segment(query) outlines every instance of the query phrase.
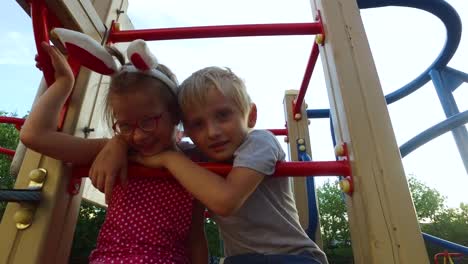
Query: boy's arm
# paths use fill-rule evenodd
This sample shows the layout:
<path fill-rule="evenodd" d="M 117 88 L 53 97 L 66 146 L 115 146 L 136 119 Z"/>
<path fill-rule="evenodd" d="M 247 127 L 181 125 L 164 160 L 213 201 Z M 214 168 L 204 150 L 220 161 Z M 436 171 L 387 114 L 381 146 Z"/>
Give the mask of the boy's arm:
<path fill-rule="evenodd" d="M 241 167 L 237 167 L 233 168 L 226 178 L 224 178 L 198 165 L 179 152 L 169 151 L 152 157 L 138 157 L 138 161 L 145 166 L 157 168 L 164 167 L 191 193 L 202 203 L 212 211 L 217 214 L 223 216 L 229 216 L 242 206 L 245 201 L 257 187 L 263 179 L 265 175 L 254 170 Z"/>
<path fill-rule="evenodd" d="M 90 163 L 103 146 L 107 140 L 103 139 L 96 139 L 90 140 L 76 137 L 57 131 L 57 123 L 61 109 L 72 90 L 74 83 L 74 76 L 64 56 L 54 47 L 52 47 L 45 43 L 42 43 L 42 47 L 50 57 L 55 71 L 55 81 L 40 97 L 35 104 L 31 112 L 21 130 L 20 137 L 21 141 L 29 148 L 42 153 L 53 158 L 75 163 Z"/>
<path fill-rule="evenodd" d="M 192 223 L 190 231 L 189 244 L 188 249 L 189 247 L 191 258 L 191 263 L 196 264 L 208 264 L 208 250 L 204 227 L 205 218 L 204 214 L 205 208 L 200 202 L 195 200 L 194 203 L 192 218 Z"/>

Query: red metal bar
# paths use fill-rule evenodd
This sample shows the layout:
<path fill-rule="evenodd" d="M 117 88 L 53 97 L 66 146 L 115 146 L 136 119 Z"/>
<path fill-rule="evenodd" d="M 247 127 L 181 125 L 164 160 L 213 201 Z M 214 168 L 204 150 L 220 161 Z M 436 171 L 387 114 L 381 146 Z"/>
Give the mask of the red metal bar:
<path fill-rule="evenodd" d="M 445 252 L 438 253 L 434 255 L 434 264 L 438 264 L 439 263 L 438 259 L 441 255 L 446 260 L 448 260 L 449 257 L 461 257 L 464 255 L 461 253 L 450 253 L 447 251 L 443 251 Z"/>
<path fill-rule="evenodd" d="M 350 166 L 348 161 L 318 161 L 314 162 L 280 162 L 277 164 L 274 176 L 278 177 L 324 176 L 346 176 L 350 175 Z M 128 173 L 131 176 L 149 176 L 172 177 L 167 170 L 147 168 L 136 164 L 129 164 Z M 203 162 L 197 164 L 219 175 L 226 176 L 231 171 L 232 167 L 231 165 L 216 163 Z M 74 178 L 88 177 L 89 166 L 75 166 L 72 173 Z"/>
<path fill-rule="evenodd" d="M 302 105 L 312 74 L 318 58 L 319 53 L 319 49 L 318 45 L 315 41 L 314 43 L 304 75 L 300 89 L 297 97 L 295 100 L 293 110 L 293 114 L 294 116 L 299 113 L 301 113 L 301 109 Z"/>
<path fill-rule="evenodd" d="M 25 121 L 25 119 L 13 117 L 0 116 L 0 123 L 13 124 L 17 130 L 20 130 Z M 0 147 L 0 154 L 4 154 L 12 157 L 13 156 L 15 155 L 15 151 L 6 148 Z"/>
<path fill-rule="evenodd" d="M 0 123 L 13 124 L 14 124 L 16 129 L 19 130 L 20 130 L 25 121 L 26 120 L 22 118 L 10 117 L 4 116 L 0 116 Z"/>
<path fill-rule="evenodd" d="M 8 149 L 0 147 L 0 154 L 4 154 L 12 157 L 15 155 L 15 151 L 13 150 Z"/>
<path fill-rule="evenodd" d="M 31 0 L 31 15 L 36 47 L 38 55 L 37 61 L 41 66 L 47 86 L 49 87 L 55 80 L 54 71 L 50 58 L 42 48 L 40 43 L 45 42 L 49 43 L 50 40 L 49 35 L 49 31 L 51 27 L 60 27 L 61 25 L 57 17 L 52 14 L 49 14 L 44 0 Z M 57 127 L 59 131 L 62 130 L 68 107 L 69 101 L 68 99 L 61 111 Z M 68 60 L 76 78 L 80 65 L 75 62 L 71 63 L 70 57 Z"/>
<path fill-rule="evenodd" d="M 288 130 L 286 129 L 267 129 L 275 135 L 278 136 L 287 136 L 288 134 Z"/>
<path fill-rule="evenodd" d="M 49 56 L 45 53 L 41 47 L 41 42 L 49 42 L 49 30 L 47 22 L 47 9 L 43 0 L 31 0 L 31 15 L 36 47 L 38 54 L 38 61 L 41 65 L 47 85 L 50 86 L 55 80 L 53 67 L 50 60 Z"/>
<path fill-rule="evenodd" d="M 438 253 L 434 255 L 434 263 L 436 264 L 440 263 L 438 261 L 438 257 L 443 256 L 444 259 L 447 260 L 450 258 L 448 257 L 463 257 L 463 254 L 461 253 L 449 253 L 446 249 L 444 252 Z"/>
<path fill-rule="evenodd" d="M 183 39 L 206 38 L 235 37 L 258 36 L 292 35 L 312 35 L 322 33 L 322 24 L 315 22 L 311 23 L 289 23 L 267 24 L 226 25 L 212 26 L 186 27 L 170 28 L 152 29 L 130 30 L 125 30 L 121 31 L 113 30 L 110 32 L 109 39 L 110 42 L 129 42 L 136 39 L 151 40 L 166 40 Z"/>

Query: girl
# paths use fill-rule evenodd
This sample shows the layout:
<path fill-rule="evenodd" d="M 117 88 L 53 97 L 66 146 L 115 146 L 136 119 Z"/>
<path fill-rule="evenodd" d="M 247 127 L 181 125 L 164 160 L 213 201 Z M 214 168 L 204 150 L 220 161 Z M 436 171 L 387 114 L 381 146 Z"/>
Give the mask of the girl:
<path fill-rule="evenodd" d="M 153 177 L 134 177 L 128 179 L 127 184 L 116 185 L 108 206 L 106 218 L 97 240 L 97 247 L 90 256 L 90 263 L 207 263 L 207 251 L 203 228 L 203 208 L 173 179 Z M 167 150 L 177 150 L 175 139 L 176 126 L 179 122 L 179 112 L 176 95 L 177 81 L 170 70 L 156 61 L 142 40 L 133 41 L 128 48 L 128 56 L 134 63 L 124 64 L 123 56 L 114 51 L 122 66 L 119 70 L 110 54 L 91 38 L 83 34 L 63 29 L 54 29 L 53 34 L 57 35 L 72 57 L 77 50 L 88 56 L 76 56 L 76 59 L 88 58 L 81 65 L 102 73 L 111 74 L 111 81 L 105 103 L 106 116 L 114 121 L 112 127 L 116 135 L 112 140 L 117 144 L 127 145 L 133 151 L 143 156 L 151 156 Z M 56 159 L 75 164 L 89 164 L 110 139 L 85 139 L 56 131 L 56 124 L 61 108 L 70 94 L 74 84 L 74 76 L 64 56 L 54 47 L 42 42 L 42 47 L 50 57 L 55 71 L 55 82 L 47 89 L 34 106 L 21 131 L 20 139 L 27 147 Z"/>

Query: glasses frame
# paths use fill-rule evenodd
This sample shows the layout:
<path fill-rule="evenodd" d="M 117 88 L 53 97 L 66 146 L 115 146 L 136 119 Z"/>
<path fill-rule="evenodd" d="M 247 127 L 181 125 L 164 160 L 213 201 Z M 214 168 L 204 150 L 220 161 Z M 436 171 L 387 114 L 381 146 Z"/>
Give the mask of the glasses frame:
<path fill-rule="evenodd" d="M 129 136 L 133 134 L 136 128 L 138 128 L 142 131 L 146 133 L 149 133 L 154 131 L 158 128 L 160 119 L 162 118 L 165 112 L 162 112 L 154 116 L 142 119 L 135 121 L 131 124 L 129 124 L 131 127 L 131 131 L 130 129 L 128 133 L 125 133 L 119 132 L 117 128 L 119 121 L 115 121 L 112 127 L 113 130 L 116 135 Z M 154 128 L 150 129 L 145 129 L 141 126 L 141 122 L 144 120 L 149 120 L 147 119 L 152 119 L 155 123 L 155 124 Z"/>

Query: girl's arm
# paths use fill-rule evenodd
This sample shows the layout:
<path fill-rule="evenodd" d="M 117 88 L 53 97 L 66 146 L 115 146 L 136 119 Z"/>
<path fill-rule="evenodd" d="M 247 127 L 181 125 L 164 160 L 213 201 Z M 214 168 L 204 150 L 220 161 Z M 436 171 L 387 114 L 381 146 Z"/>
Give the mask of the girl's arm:
<path fill-rule="evenodd" d="M 199 166 L 181 153 L 173 151 L 168 151 L 152 157 L 138 157 L 137 161 L 148 167 L 159 168 L 164 167 L 196 198 L 213 212 L 222 216 L 228 216 L 232 214 L 243 205 L 245 201 L 257 187 L 263 179 L 265 175 L 249 168 L 240 167 L 236 167 L 232 169 L 226 178 L 224 178 L 210 171 Z"/>
<path fill-rule="evenodd" d="M 208 250 L 204 227 L 205 218 L 204 214 L 205 208 L 200 202 L 195 200 L 194 202 L 192 218 L 192 223 L 190 232 L 189 243 L 189 250 L 191 257 L 191 263 L 196 264 L 208 264 Z"/>
<path fill-rule="evenodd" d="M 55 82 L 42 94 L 33 107 L 31 112 L 21 130 L 20 139 L 27 147 L 50 157 L 68 162 L 85 164 L 90 163 L 99 152 L 104 145 L 107 139 L 86 139 L 77 137 L 57 131 L 57 124 L 61 109 L 72 90 L 74 83 L 74 76 L 64 56 L 55 48 L 44 42 L 40 45 L 50 57 L 55 71 Z"/>
<path fill-rule="evenodd" d="M 127 180 L 127 168 L 128 160 L 127 156 L 128 150 L 128 146 L 125 140 L 117 135 L 110 139 L 97 156 L 92 165 L 89 173 L 93 186 L 105 193 L 105 202 L 109 203 L 111 198 L 112 190 L 117 180 L 120 180 L 120 185 L 126 186 Z"/>

